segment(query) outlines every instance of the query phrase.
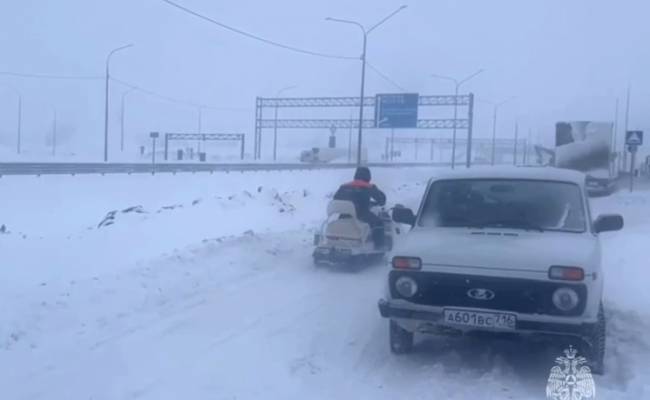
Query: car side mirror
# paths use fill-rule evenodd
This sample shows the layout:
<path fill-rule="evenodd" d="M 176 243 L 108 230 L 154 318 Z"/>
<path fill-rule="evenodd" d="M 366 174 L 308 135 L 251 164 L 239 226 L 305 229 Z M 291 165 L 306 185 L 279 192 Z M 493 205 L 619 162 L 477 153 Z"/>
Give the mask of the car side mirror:
<path fill-rule="evenodd" d="M 392 217 L 393 221 L 398 223 L 410 225 L 412 226 L 415 225 L 416 217 L 411 209 L 405 207 L 401 205 L 396 205 L 393 209 L 392 213 Z"/>
<path fill-rule="evenodd" d="M 622 216 L 615 214 L 605 214 L 597 217 L 594 223 L 594 229 L 596 233 L 611 231 L 617 231 L 622 229 L 624 225 L 624 221 Z"/>

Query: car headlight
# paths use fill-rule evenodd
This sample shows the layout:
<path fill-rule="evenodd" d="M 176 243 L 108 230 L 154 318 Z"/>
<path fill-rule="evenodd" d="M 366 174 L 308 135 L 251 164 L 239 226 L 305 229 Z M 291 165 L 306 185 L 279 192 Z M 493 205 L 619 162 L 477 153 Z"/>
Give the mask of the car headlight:
<path fill-rule="evenodd" d="M 579 301 L 579 297 L 575 290 L 567 287 L 563 287 L 558 289 L 553 293 L 552 300 L 555 307 L 562 311 L 567 312 L 573 310 L 578 305 Z"/>
<path fill-rule="evenodd" d="M 414 296 L 418 291 L 418 287 L 416 281 L 412 278 L 407 276 L 403 276 L 398 278 L 395 282 L 395 288 L 400 295 L 405 298 L 410 298 Z"/>

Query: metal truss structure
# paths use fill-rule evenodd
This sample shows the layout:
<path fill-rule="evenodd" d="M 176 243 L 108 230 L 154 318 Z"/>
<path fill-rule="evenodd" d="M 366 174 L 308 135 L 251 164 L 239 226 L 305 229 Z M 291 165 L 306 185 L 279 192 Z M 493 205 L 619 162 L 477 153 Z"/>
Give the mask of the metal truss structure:
<path fill-rule="evenodd" d="M 358 120 L 328 119 L 278 119 L 277 121 L 272 119 L 263 119 L 259 121 L 261 128 L 281 128 L 326 129 L 334 127 L 338 129 L 353 128 L 358 128 Z M 465 119 L 425 119 L 417 121 L 417 129 L 453 129 L 455 121 L 457 129 L 467 129 L 469 125 L 469 121 Z M 363 120 L 363 128 L 376 128 L 374 120 Z"/>
<path fill-rule="evenodd" d="M 265 98 L 257 97 L 256 103 L 254 150 L 254 159 L 261 159 L 262 150 L 262 134 L 264 129 L 273 128 L 276 136 L 278 128 L 289 129 L 335 129 L 358 128 L 360 121 L 352 119 L 277 119 L 278 109 L 283 108 L 355 108 L 360 106 L 360 97 L 320 97 L 298 98 Z M 459 129 L 467 131 L 467 143 L 468 141 L 466 161 L 468 167 L 471 162 L 471 152 L 473 120 L 474 94 L 464 95 L 434 95 L 418 96 L 418 107 L 435 106 L 467 106 L 467 118 L 458 119 L 418 119 L 415 129 L 439 130 L 444 129 Z M 375 97 L 363 97 L 363 107 L 375 107 L 377 102 Z M 377 129 L 376 120 L 363 120 L 362 127 L 368 129 Z M 264 108 L 270 108 L 274 110 L 274 119 L 264 118 Z"/>
<path fill-rule="evenodd" d="M 169 141 L 186 141 L 195 140 L 200 143 L 208 141 L 240 141 L 240 158 L 244 160 L 245 142 L 245 134 L 241 133 L 169 133 L 165 133 L 164 154 L 164 160 L 168 161 Z"/>

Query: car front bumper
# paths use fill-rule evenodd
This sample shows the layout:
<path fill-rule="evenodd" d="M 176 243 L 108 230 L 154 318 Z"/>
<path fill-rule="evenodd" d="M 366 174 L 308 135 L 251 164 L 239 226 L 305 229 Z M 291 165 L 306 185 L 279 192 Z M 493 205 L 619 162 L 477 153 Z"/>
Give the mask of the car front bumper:
<path fill-rule="evenodd" d="M 453 331 L 461 332 L 478 331 L 496 331 L 494 330 L 456 325 L 445 323 L 443 316 L 443 307 L 413 305 L 403 301 L 392 302 L 381 298 L 378 303 L 379 310 L 382 317 L 393 319 L 403 322 L 410 327 L 412 331 L 440 331 L 440 327 Z M 540 318 L 540 316 L 516 313 L 517 319 L 515 330 L 499 331 L 505 333 L 573 336 L 584 338 L 593 328 L 595 323 L 587 322 L 574 318 L 571 322 L 555 317 Z M 485 309 L 480 311 L 494 312 L 494 310 Z"/>

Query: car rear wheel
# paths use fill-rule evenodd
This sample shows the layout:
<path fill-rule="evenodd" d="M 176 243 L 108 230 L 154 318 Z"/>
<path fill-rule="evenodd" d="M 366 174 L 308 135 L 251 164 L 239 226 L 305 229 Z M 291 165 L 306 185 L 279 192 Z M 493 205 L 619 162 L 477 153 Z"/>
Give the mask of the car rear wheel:
<path fill-rule="evenodd" d="M 403 354 L 411 352 L 413 347 L 414 338 L 414 334 L 406 330 L 401 327 L 394 321 L 390 319 L 389 328 L 390 344 L 391 352 L 395 354 Z"/>

